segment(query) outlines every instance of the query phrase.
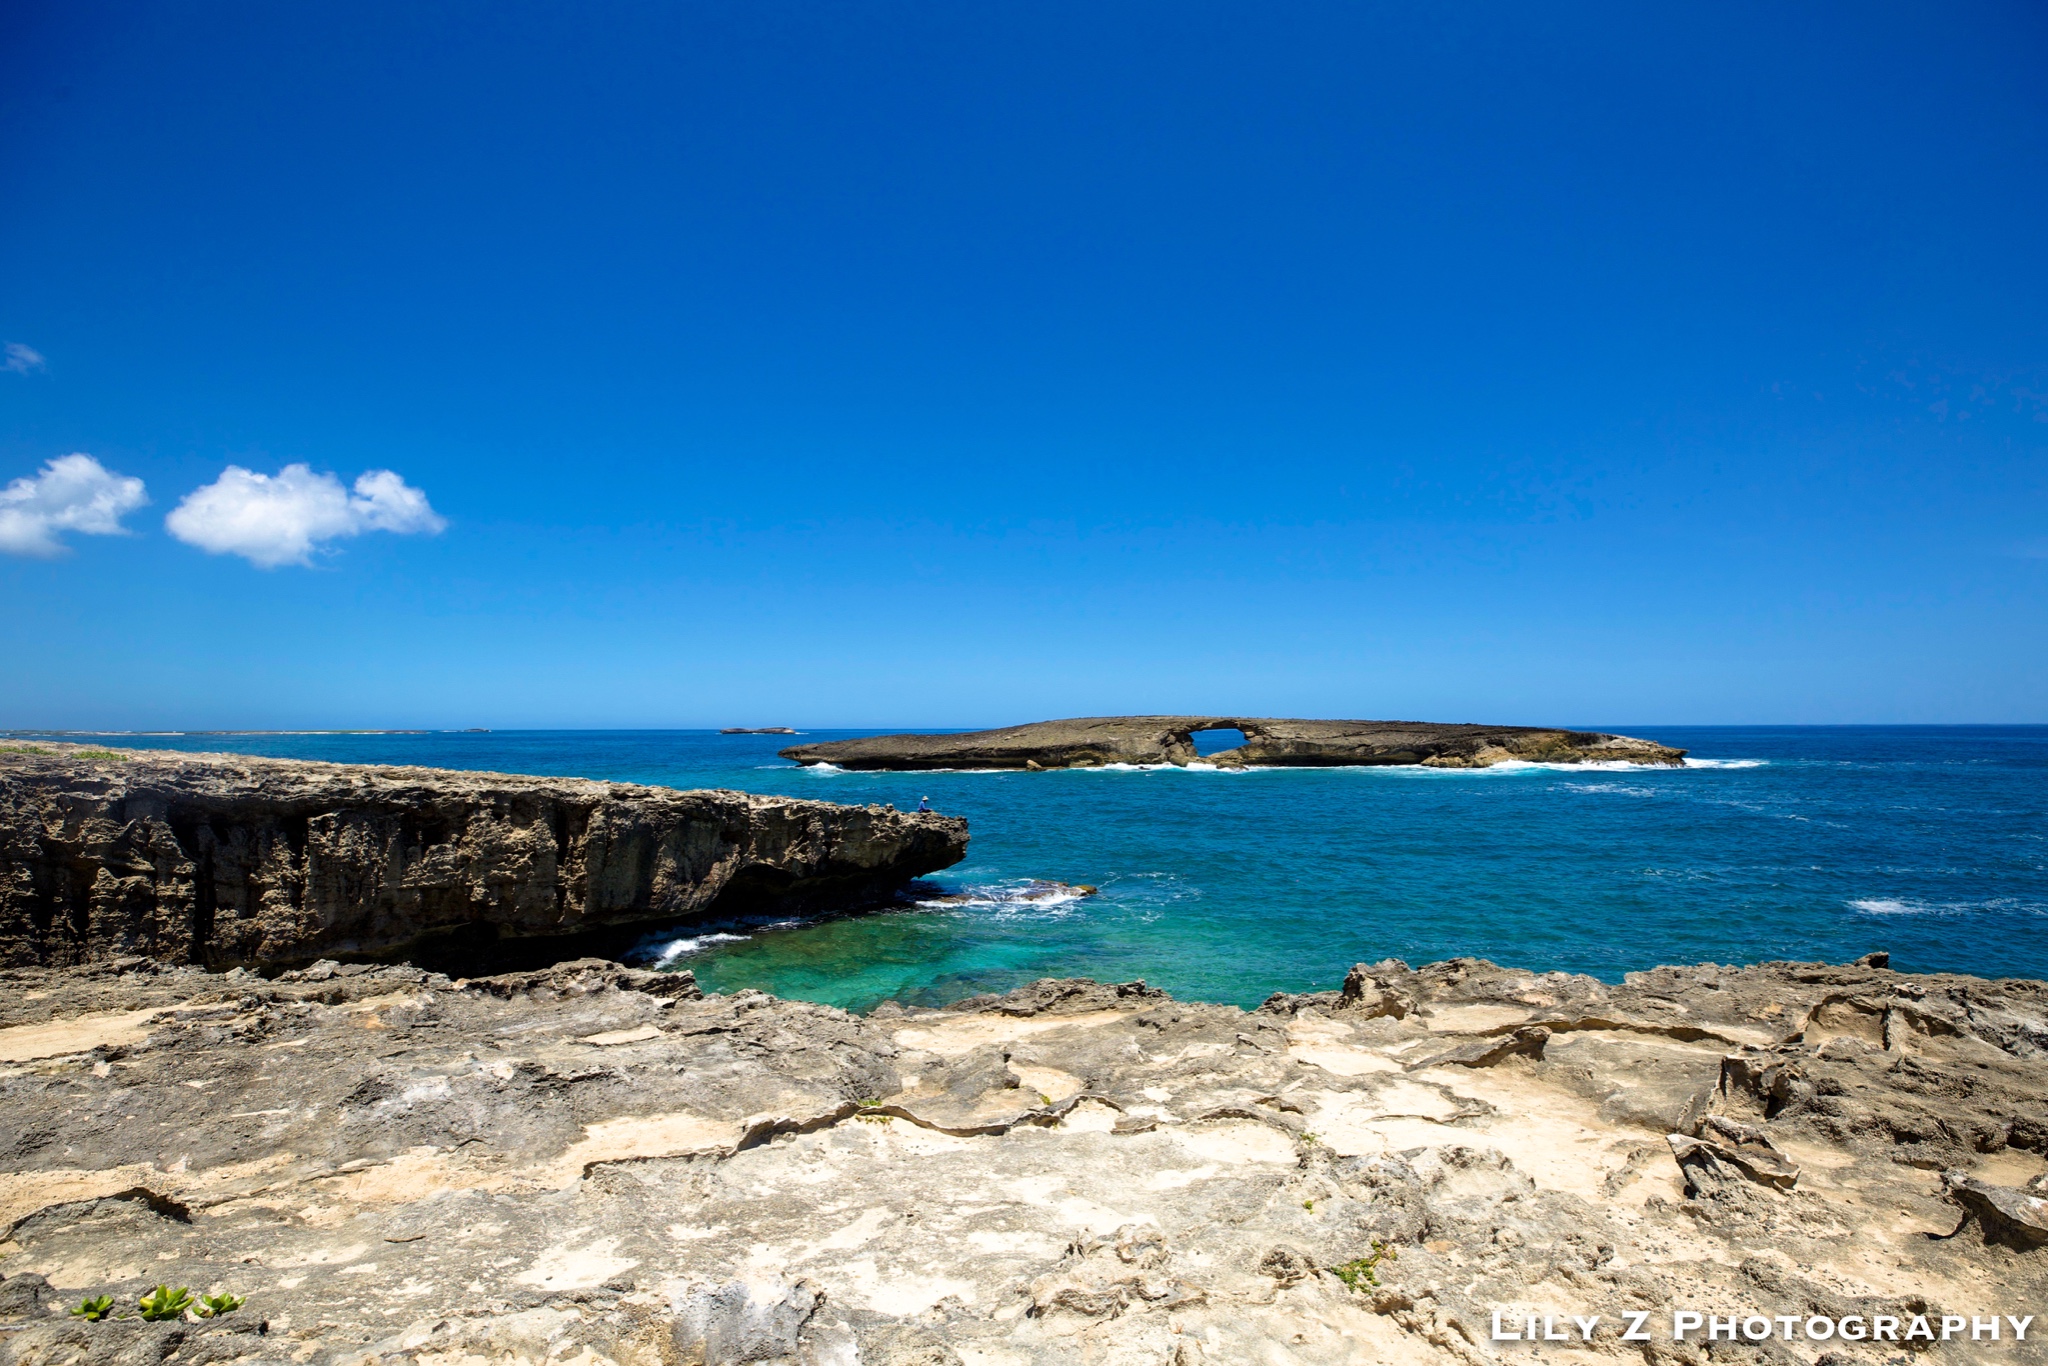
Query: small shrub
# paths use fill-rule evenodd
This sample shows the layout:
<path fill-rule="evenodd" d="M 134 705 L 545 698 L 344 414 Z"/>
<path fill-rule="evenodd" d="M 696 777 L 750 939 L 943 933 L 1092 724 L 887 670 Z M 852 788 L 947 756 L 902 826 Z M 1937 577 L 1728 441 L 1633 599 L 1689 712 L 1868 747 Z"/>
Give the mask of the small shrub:
<path fill-rule="evenodd" d="M 92 1322 L 104 1320 L 112 1315 L 114 1300 L 110 1295 L 82 1299 L 79 1305 L 69 1311 L 70 1316 L 79 1317 Z"/>
<path fill-rule="evenodd" d="M 194 1311 L 202 1318 L 211 1318 L 235 1312 L 246 1303 L 247 1296 L 238 1296 L 228 1293 L 224 1293 L 217 1295 L 201 1295 Z"/>
<path fill-rule="evenodd" d="M 1375 1238 L 1370 1254 L 1329 1269 L 1351 1290 L 1358 1291 L 1379 1285 L 1378 1267 L 1382 1261 L 1398 1260 L 1398 1250 Z"/>
<path fill-rule="evenodd" d="M 125 762 L 128 756 L 111 750 L 102 749 L 79 750 L 72 756 L 79 759 Z"/>
<path fill-rule="evenodd" d="M 37 754 L 46 755 L 52 752 L 46 748 L 32 745 L 13 745 L 11 746 L 0 746 L 0 753 L 23 754 Z"/>
<path fill-rule="evenodd" d="M 1314 1203 L 1313 1199 L 1305 1199 L 1302 1203 L 1304 1209 L 1312 1213 L 1314 1208 Z"/>
<path fill-rule="evenodd" d="M 179 1287 L 174 1290 L 160 1284 L 151 1293 L 140 1298 L 139 1303 L 142 1319 L 149 1321 L 175 1320 L 194 1305 L 188 1287 Z"/>

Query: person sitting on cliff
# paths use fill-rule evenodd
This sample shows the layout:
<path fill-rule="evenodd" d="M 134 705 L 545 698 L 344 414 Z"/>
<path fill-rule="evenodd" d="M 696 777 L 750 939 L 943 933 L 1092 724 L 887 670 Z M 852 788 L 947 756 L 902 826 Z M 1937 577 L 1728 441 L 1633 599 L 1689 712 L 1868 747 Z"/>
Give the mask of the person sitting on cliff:
<path fill-rule="evenodd" d="M 927 813 L 933 811 L 929 804 L 929 798 L 926 796 L 921 796 L 917 811 Z"/>

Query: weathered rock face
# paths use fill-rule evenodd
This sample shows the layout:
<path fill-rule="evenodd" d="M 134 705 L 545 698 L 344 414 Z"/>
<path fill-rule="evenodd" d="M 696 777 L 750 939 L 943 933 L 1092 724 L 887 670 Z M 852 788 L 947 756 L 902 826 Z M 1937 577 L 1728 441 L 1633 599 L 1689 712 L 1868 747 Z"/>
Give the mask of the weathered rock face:
<path fill-rule="evenodd" d="M 45 745 L 42 753 L 0 752 L 0 964 L 73 964 L 133 955 L 218 966 L 303 963 L 325 955 L 390 955 L 452 933 L 476 937 L 476 944 L 559 937 L 754 908 L 844 906 L 960 860 L 968 839 L 964 820 L 721 791 L 687 791 L 591 781 L 139 751 L 93 760 L 75 746 Z"/>
<path fill-rule="evenodd" d="M 0 972 L 0 1361 L 31 1366 L 128 1362 L 489 1363 L 799 1363 L 803 1366 L 977 1366 L 1528 1361 L 1882 1363 L 1931 1345 L 1941 1361 L 2041 1363 L 2048 1289 L 2048 986 L 1894 973 L 1874 964 L 1661 969 L 1617 986 L 1460 960 L 1412 971 L 1395 962 L 1359 966 L 1341 993 L 1276 998 L 1258 1011 L 1175 1002 L 1142 986 L 1058 980 L 939 1011 L 881 1010 L 869 1018 L 763 996 L 699 997 L 692 981 L 591 962 L 462 983 L 407 967 L 321 966 L 277 979 L 151 966 Z M 61 1312 L 87 1294 L 133 1298 L 164 1282 L 250 1296 L 237 1315 L 204 1323 L 84 1322 Z M 1770 1319 L 1767 1339 L 1672 1341 L 1678 1309 Z M 2035 1315 L 2024 1340 L 1971 1338 L 1973 1321 Z M 1549 1319 L 1550 1341 L 1495 1342 L 1494 1319 L 1514 1330 Z M 1809 1338 L 1815 1319 L 1859 1325 L 1862 1341 Z M 1623 1339 L 1628 1313 L 1646 1314 L 1644 1340 Z M 1599 1316 L 1588 1341 L 1569 1316 Z M 1886 1317 L 1899 1341 L 1868 1339 Z"/>
<path fill-rule="evenodd" d="M 1185 765 L 1197 760 L 1190 736 L 1199 731 L 1236 729 L 1245 734 L 1246 744 L 1203 759 L 1220 766 L 1358 766 L 1418 764 L 1440 767 L 1484 767 L 1509 759 L 1549 762 L 1625 762 L 1662 765 L 1681 764 L 1685 751 L 1630 737 L 1558 729 L 1407 722 L 1339 721 L 1203 716 L 1147 716 L 1061 720 L 962 734 L 907 734 L 791 746 L 778 753 L 801 763 L 829 763 L 846 769 L 1035 768 L 1089 767 L 1116 763 Z"/>

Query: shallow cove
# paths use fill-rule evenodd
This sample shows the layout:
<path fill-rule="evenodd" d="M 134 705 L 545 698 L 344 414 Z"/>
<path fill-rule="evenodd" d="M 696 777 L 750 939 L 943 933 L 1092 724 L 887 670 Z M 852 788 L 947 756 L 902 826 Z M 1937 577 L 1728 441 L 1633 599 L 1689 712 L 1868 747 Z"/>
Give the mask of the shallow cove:
<path fill-rule="evenodd" d="M 747 987 L 861 1009 L 890 997 L 933 1004 L 1046 976 L 1145 979 L 1181 997 L 1254 1004 L 1270 991 L 1333 988 L 1351 963 L 1394 955 L 1418 963 L 1462 955 L 1607 978 L 1660 963 L 1847 958 L 1888 947 L 1899 969 L 2048 977 L 2048 727 L 1712 728 L 1600 725 L 1691 750 L 1698 763 L 1680 770 L 1504 766 L 1492 769 L 1091 770 L 1044 773 L 846 773 L 797 769 L 773 756 L 786 737 L 684 732 L 504 732 L 483 734 L 104 737 L 109 744 L 580 776 L 914 807 L 920 797 L 973 823 L 969 857 L 931 891 L 979 893 L 972 901 L 801 925 L 694 925 L 649 939 L 649 951 L 691 940 L 674 959 L 714 991 Z M 1094 898 L 1018 900 L 1013 894 L 1033 877 L 1101 885 Z"/>

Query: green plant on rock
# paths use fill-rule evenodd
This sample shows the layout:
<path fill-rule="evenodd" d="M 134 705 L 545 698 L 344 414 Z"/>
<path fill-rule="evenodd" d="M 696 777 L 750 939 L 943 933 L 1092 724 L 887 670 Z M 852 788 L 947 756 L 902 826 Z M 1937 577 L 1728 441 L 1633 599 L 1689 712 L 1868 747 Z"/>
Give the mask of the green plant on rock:
<path fill-rule="evenodd" d="M 228 1293 L 200 1296 L 194 1311 L 202 1318 L 211 1318 L 235 1312 L 246 1303 L 247 1296 L 238 1296 Z"/>
<path fill-rule="evenodd" d="M 1380 1263 L 1398 1259 L 1398 1250 L 1375 1238 L 1371 1243 L 1371 1253 L 1329 1269 L 1351 1290 L 1358 1291 L 1379 1285 L 1378 1270 Z"/>
<path fill-rule="evenodd" d="M 79 759 L 112 761 L 117 762 L 125 761 L 128 756 L 114 751 L 102 749 L 79 750 L 72 756 Z"/>
<path fill-rule="evenodd" d="M 0 746 L 0 753 L 21 754 L 47 754 L 51 752 L 47 748 L 31 745 L 18 745 L 14 746 Z"/>
<path fill-rule="evenodd" d="M 160 1321 L 179 1318 L 187 1309 L 192 1308 L 194 1303 L 187 1287 L 170 1288 L 160 1284 L 150 1293 L 141 1297 L 138 1302 L 143 1320 Z"/>
<path fill-rule="evenodd" d="M 110 1295 L 83 1298 L 80 1303 L 69 1311 L 70 1316 L 79 1317 L 92 1322 L 97 1322 L 112 1316 L 114 1301 Z"/>

